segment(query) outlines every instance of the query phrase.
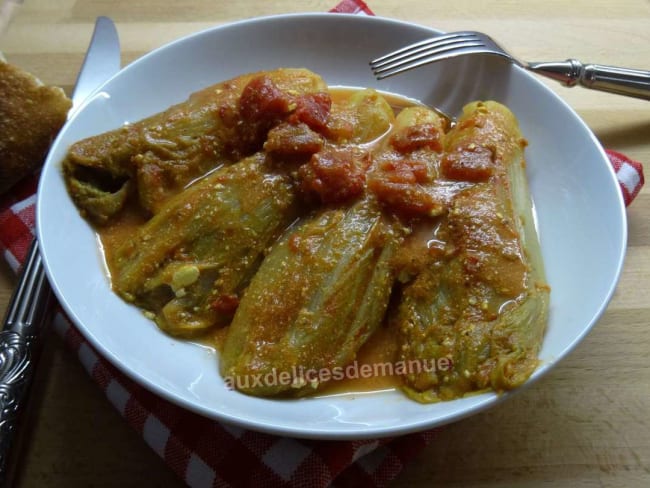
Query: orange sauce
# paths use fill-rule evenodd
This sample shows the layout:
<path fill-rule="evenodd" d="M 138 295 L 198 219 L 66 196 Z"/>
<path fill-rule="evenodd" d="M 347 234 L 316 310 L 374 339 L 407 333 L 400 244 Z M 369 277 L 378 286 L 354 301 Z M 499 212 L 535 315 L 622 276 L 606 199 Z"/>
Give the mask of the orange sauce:
<path fill-rule="evenodd" d="M 134 205 L 128 205 L 120 215 L 119 220 L 116 220 L 113 224 L 101 227 L 96 227 L 96 231 L 101 242 L 103 255 L 109 270 L 113 268 L 113 250 L 117 249 L 123 242 L 131 238 L 136 234 L 138 228 L 144 224 L 147 219 L 141 211 Z"/>
<path fill-rule="evenodd" d="M 399 388 L 400 382 L 400 376 L 393 374 L 397 349 L 397 342 L 394 336 L 394 331 L 385 323 L 380 328 L 374 332 L 365 344 L 361 347 L 354 362 L 344 368 L 345 377 L 340 380 L 333 380 L 322 385 L 316 396 L 363 393 L 393 389 Z M 217 351 L 221 350 L 228 334 L 228 326 L 211 331 L 203 337 L 192 339 L 197 344 L 215 349 Z M 362 374 L 370 370 L 372 374 Z"/>
<path fill-rule="evenodd" d="M 377 330 L 359 350 L 356 361 L 345 371 L 350 373 L 344 379 L 337 381 L 332 381 L 322 387 L 318 394 L 320 396 L 347 393 L 362 393 L 399 388 L 400 382 L 400 375 L 390 374 L 393 369 L 396 360 L 397 344 L 393 331 L 389 326 L 384 324 Z M 361 376 L 364 369 L 373 373 Z"/>

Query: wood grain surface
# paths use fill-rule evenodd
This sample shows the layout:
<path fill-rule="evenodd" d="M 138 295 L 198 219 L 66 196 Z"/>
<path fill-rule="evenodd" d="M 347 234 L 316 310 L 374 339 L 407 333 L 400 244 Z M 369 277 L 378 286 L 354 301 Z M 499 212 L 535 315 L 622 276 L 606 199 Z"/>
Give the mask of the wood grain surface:
<path fill-rule="evenodd" d="M 544 379 L 500 406 L 444 428 L 436 440 L 411 463 L 391 486 L 400 487 L 449 486 L 491 487 L 496 486 L 650 486 L 650 307 L 647 289 L 650 282 L 650 190 L 644 189 L 628 210 L 629 246 L 623 274 L 615 295 L 603 318 L 577 349 Z M 35 387 L 34 408 L 20 461 L 17 487 L 92 487 L 178 486 L 182 484 L 149 447 L 126 424 L 54 333 L 50 333 Z M 224 1 L 202 0 L 26 0 L 0 43 L 0 49 L 10 61 L 32 72 L 49 84 L 57 84 L 70 91 L 84 54 L 97 15 L 112 16 L 120 33 L 124 64 L 179 36 L 215 25 L 259 15 L 327 10 L 337 1 L 257 0 Z M 448 30 L 472 29 L 488 32 L 526 60 L 561 60 L 574 56 L 582 61 L 650 69 L 650 2 L 646 0 L 585 0 L 475 1 L 375 0 L 368 3 L 377 14 Z M 587 122 L 604 145 L 650 164 L 650 102 L 579 89 L 566 89 L 549 81 L 547 85 L 561 95 Z M 0 265 L 0 305 L 4 308 L 16 280 L 5 264 Z"/>

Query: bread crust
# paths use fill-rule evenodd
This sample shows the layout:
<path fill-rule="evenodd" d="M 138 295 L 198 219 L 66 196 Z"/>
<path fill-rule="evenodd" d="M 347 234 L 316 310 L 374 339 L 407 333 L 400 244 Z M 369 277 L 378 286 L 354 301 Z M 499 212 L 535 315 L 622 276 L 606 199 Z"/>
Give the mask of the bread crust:
<path fill-rule="evenodd" d="M 32 75 L 8 63 L 0 62 L 0 193 L 4 193 L 15 183 L 42 165 L 52 141 L 64 123 L 72 103 L 61 88 L 45 85 Z"/>

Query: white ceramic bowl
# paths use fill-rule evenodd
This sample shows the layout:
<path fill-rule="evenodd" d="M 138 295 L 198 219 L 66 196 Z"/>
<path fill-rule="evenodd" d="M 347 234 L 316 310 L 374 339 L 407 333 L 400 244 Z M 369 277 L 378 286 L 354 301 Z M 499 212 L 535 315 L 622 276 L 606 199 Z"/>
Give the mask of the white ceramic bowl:
<path fill-rule="evenodd" d="M 174 42 L 138 59 L 106 83 L 65 126 L 55 143 L 43 171 L 38 199 L 38 233 L 48 274 L 59 300 L 86 338 L 119 369 L 154 392 L 186 408 L 215 419 L 263 431 L 294 436 L 321 438 L 361 438 L 400 434 L 444 424 L 479 411 L 511 396 L 484 394 L 465 399 L 423 406 L 396 392 L 286 400 L 252 398 L 226 389 L 218 373 L 216 353 L 191 343 L 175 340 L 163 334 L 135 308 L 126 304 L 110 291 L 96 234 L 79 215 L 66 192 L 59 165 L 71 143 L 165 109 L 202 87 L 248 72 L 279 67 L 307 67 L 322 75 L 329 84 L 374 87 L 411 97 L 455 114 L 464 103 L 476 99 L 493 99 L 506 104 L 515 113 L 530 144 L 527 150 L 528 169 L 548 279 L 552 287 L 550 318 L 541 353 L 542 364 L 528 384 L 541 377 L 580 342 L 605 309 L 619 277 L 626 244 L 626 223 L 623 202 L 605 153 L 588 128 L 564 102 L 531 75 L 494 57 L 463 58 L 417 70 L 379 82 L 373 79 L 367 61 L 406 44 L 437 34 L 429 28 L 381 18 L 325 14 L 306 14 L 253 19 L 200 32 Z"/>

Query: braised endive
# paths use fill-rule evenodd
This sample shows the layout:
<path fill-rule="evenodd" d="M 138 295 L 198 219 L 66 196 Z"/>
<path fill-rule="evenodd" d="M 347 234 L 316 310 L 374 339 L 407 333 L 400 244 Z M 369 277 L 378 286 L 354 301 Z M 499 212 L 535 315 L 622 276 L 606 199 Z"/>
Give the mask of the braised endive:
<path fill-rule="evenodd" d="M 410 361 L 448 357 L 453 367 L 448 371 L 416 371 L 404 378 L 404 388 L 408 395 L 422 403 L 456 398 L 472 392 L 489 388 L 500 391 L 514 388 L 522 384 L 537 367 L 537 355 L 546 324 L 549 290 L 545 280 L 538 238 L 535 230 L 523 156 L 524 143 L 513 115 L 505 106 L 492 102 L 467 104 L 455 128 L 446 136 L 445 157 L 441 164 L 441 177 L 470 183 L 453 197 L 448 212 L 433 229 L 429 237 L 434 246 L 443 244 L 432 256 L 430 262 L 404 290 L 396 321 L 399 331 L 401 360 Z"/>
<path fill-rule="evenodd" d="M 363 343 L 381 323 L 387 306 L 393 279 L 389 263 L 399 243 L 399 231 L 393 222 L 387 221 L 374 201 L 363 199 L 347 209 L 326 210 L 286 234 L 265 259 L 246 291 L 230 326 L 220 359 L 222 375 L 235 387 L 248 394 L 270 395 L 307 388 L 312 390 L 319 386 L 317 381 L 307 384 L 303 377 L 292 375 L 295 369 L 310 370 L 331 369 L 350 363 Z M 290 373 L 291 381 L 269 381 L 258 384 L 250 382 L 251 377 Z"/>
<path fill-rule="evenodd" d="M 262 149 L 267 130 L 278 121 L 290 116 L 298 107 L 302 97 L 314 96 L 326 92 L 327 87 L 319 76 L 305 69 L 281 69 L 265 72 L 248 74 L 211 86 L 192 94 L 187 100 L 164 111 L 118 129 L 85 139 L 72 145 L 63 164 L 64 173 L 69 192 L 83 214 L 95 223 L 105 224 L 125 206 L 130 193 L 135 193 L 142 208 L 151 213 L 156 213 L 167 198 L 183 190 L 187 184 L 221 165 L 233 163 Z"/>
<path fill-rule="evenodd" d="M 179 336 L 197 336 L 213 326 L 227 324 L 237 305 L 239 295 L 261 261 L 264 249 L 299 215 L 294 181 L 284 172 L 273 171 L 261 153 L 216 171 L 168 201 L 155 216 L 138 229 L 134 236 L 116 249 L 111 263 L 113 287 L 120 296 L 154 314 L 154 319 L 160 328 L 171 334 Z"/>

